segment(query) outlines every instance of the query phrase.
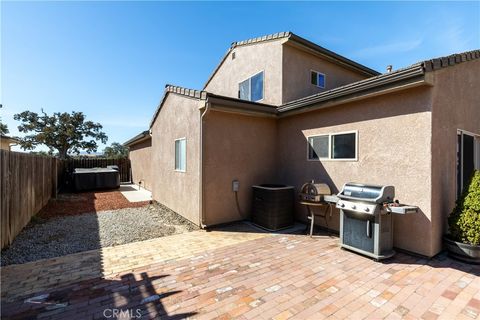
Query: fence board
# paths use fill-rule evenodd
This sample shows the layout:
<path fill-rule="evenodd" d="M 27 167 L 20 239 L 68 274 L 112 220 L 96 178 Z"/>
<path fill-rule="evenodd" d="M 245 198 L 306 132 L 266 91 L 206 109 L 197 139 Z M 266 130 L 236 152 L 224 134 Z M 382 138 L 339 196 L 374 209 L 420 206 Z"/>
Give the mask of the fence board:
<path fill-rule="evenodd" d="M 3 199 L 6 199 L 7 191 L 10 187 L 10 177 L 9 166 L 10 158 L 5 156 L 3 152 L 0 155 L 0 167 L 1 165 L 0 171 L 1 185 L 0 196 L 2 201 L 0 201 L 1 209 L 1 218 L 2 220 L 0 224 L 1 225 L 2 245 L 3 248 L 3 238 L 9 238 L 9 229 L 8 227 L 10 224 L 9 214 L 3 214 L 9 212 L 10 205 L 10 201 L 3 201 Z"/>
<path fill-rule="evenodd" d="M 48 201 L 54 193 L 54 184 L 57 180 L 57 172 L 55 172 L 55 164 L 58 160 L 54 158 L 36 155 L 0 150 L 0 174 L 1 180 L 0 184 L 1 188 L 0 192 L 1 246 L 3 248 L 11 243 L 15 237 L 28 223 L 33 215 L 35 215 Z"/>

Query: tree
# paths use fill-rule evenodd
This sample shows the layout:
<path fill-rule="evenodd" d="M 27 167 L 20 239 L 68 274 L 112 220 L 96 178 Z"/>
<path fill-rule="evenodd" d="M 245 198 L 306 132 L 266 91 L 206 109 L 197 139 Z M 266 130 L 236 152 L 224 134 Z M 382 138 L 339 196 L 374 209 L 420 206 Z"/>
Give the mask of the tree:
<path fill-rule="evenodd" d="M 128 148 L 119 143 L 115 142 L 111 144 L 111 146 L 105 148 L 103 152 L 104 156 L 107 158 L 126 158 L 128 155 Z"/>
<path fill-rule="evenodd" d="M 8 126 L 1 121 L 1 117 L 0 119 L 0 133 L 1 135 L 5 135 L 9 133 Z"/>
<path fill-rule="evenodd" d="M 42 110 L 40 115 L 30 111 L 25 111 L 19 114 L 14 114 L 14 119 L 23 122 L 18 128 L 19 132 L 28 133 L 33 132 L 20 139 L 20 146 L 25 150 L 32 150 L 38 145 L 42 144 L 47 146 L 50 150 L 50 152 L 57 151 L 60 158 L 65 159 L 72 153 L 79 154 L 80 150 L 84 150 L 88 153 L 97 151 L 97 147 L 96 139 L 105 144 L 108 139 L 105 133 L 101 131 L 103 125 L 90 121 L 86 121 L 85 116 L 82 112 L 60 113 L 54 113 L 50 116 Z"/>
<path fill-rule="evenodd" d="M 0 119 L 0 135 L 5 135 L 9 133 L 8 126 L 1 121 L 1 116 Z M 0 108 L 2 108 L 2 106 L 0 103 Z"/>

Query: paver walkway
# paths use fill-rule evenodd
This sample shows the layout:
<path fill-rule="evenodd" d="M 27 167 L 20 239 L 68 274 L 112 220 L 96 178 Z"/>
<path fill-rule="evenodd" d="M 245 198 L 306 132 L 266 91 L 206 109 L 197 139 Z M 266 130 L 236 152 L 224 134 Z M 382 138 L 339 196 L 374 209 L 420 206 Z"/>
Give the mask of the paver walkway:
<path fill-rule="evenodd" d="M 130 202 L 141 202 L 150 201 L 152 200 L 152 196 L 151 192 L 134 184 L 125 184 L 120 186 L 119 190 L 124 197 Z"/>
<path fill-rule="evenodd" d="M 31 294 L 54 287 L 62 286 L 79 281 L 102 277 L 113 277 L 120 273 L 131 272 L 138 267 L 167 262 L 171 260 L 190 258 L 204 251 L 239 243 L 261 237 L 269 236 L 271 234 L 255 232 L 246 224 L 233 225 L 230 231 L 222 231 L 208 232 L 201 230 L 138 242 L 68 255 L 66 256 L 17 265 L 12 265 L 1 268 L 1 293 L 2 301 L 15 299 L 20 296 Z"/>
<path fill-rule="evenodd" d="M 251 232 L 239 232 L 237 228 L 231 231 L 195 232 L 158 239 L 102 250 L 93 265 L 88 263 L 92 258 L 85 259 L 80 254 L 23 265 L 2 268 L 2 317 L 15 318 L 37 317 L 55 319 L 85 319 L 120 318 L 195 319 L 231 318 L 248 319 L 344 319 L 378 318 L 397 319 L 474 319 L 480 316 L 480 267 L 459 263 L 442 255 L 432 260 L 422 259 L 398 253 L 393 260 L 380 263 L 350 252 L 338 249 L 338 238 L 325 236 L 313 239 L 302 235 L 275 235 Z M 53 266 L 53 276 L 44 272 Z"/>

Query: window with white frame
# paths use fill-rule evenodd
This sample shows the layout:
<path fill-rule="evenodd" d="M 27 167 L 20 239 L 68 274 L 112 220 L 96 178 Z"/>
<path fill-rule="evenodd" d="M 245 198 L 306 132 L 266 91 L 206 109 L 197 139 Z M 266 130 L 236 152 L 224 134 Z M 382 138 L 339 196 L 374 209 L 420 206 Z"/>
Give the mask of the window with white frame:
<path fill-rule="evenodd" d="M 480 135 L 463 130 L 458 129 L 457 132 L 457 192 L 457 199 L 467 187 L 474 170 L 480 170 Z"/>
<path fill-rule="evenodd" d="M 185 172 L 186 170 L 186 138 L 175 139 L 175 170 L 178 171 Z"/>
<path fill-rule="evenodd" d="M 308 137 L 308 160 L 357 160 L 358 156 L 357 135 L 357 131 L 349 132 L 330 134 L 325 134 Z"/>
<path fill-rule="evenodd" d="M 243 100 L 256 101 L 262 100 L 264 97 L 264 72 L 262 71 L 251 77 L 239 83 L 239 98 Z"/>
<path fill-rule="evenodd" d="M 316 86 L 321 88 L 325 88 L 325 80 L 326 82 L 325 74 L 315 71 L 311 71 L 311 84 L 316 85 Z"/>

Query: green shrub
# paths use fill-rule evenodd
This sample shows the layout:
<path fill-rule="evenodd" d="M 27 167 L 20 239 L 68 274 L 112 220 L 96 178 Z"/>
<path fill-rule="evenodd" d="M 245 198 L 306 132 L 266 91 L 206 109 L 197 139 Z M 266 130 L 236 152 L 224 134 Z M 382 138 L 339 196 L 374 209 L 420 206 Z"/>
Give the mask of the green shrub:
<path fill-rule="evenodd" d="M 466 189 L 456 203 L 456 205 L 448 220 L 450 232 L 453 240 L 474 245 L 480 245 L 480 170 L 475 170 L 470 181 L 468 189 Z"/>

